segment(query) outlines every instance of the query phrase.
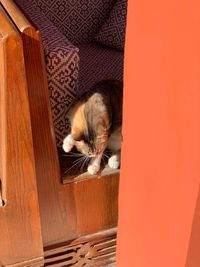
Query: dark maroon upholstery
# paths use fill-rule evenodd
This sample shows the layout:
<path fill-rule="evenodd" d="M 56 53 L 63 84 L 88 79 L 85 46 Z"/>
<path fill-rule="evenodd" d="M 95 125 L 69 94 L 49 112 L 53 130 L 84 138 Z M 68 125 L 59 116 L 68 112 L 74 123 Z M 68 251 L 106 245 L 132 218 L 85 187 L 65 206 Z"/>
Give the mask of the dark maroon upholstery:
<path fill-rule="evenodd" d="M 79 44 L 84 42 L 88 42 L 92 40 L 105 20 L 109 15 L 112 8 L 116 0 L 33 0 L 43 13 L 48 17 L 66 37 L 75 44 Z"/>
<path fill-rule="evenodd" d="M 118 49 L 123 51 L 124 47 L 125 39 L 126 19 L 127 9 L 127 0 L 117 0 L 108 18 L 102 26 L 99 31 L 96 37 L 95 36 L 95 40 L 103 44 L 113 48 L 114 47 Z"/>
<path fill-rule="evenodd" d="M 90 89 L 93 84 L 104 79 L 123 79 L 123 52 L 105 46 L 93 41 L 84 44 L 85 41 L 95 37 L 94 33 L 102 22 L 107 17 L 116 0 L 64 0 L 15 0 L 26 14 L 31 18 L 34 23 L 39 29 L 41 33 L 45 53 L 46 67 L 51 105 L 57 143 L 58 146 L 61 146 L 63 139 L 69 131 L 69 123 L 67 117 L 67 113 L 72 104 L 76 99 L 77 96 Z M 56 17 L 52 17 L 50 10 L 55 8 L 55 12 L 62 12 L 57 15 L 61 20 L 57 21 Z M 72 43 L 84 42 L 77 46 Z M 88 11 L 87 9 L 89 4 L 93 3 Z M 59 28 L 54 25 L 57 23 L 61 26 Z M 67 33 L 65 37 L 61 32 Z M 87 19 L 84 24 L 84 18 L 88 18 Z M 64 25 L 60 24 L 62 19 Z M 63 3 L 66 5 L 63 10 Z M 71 30 L 67 29 L 70 25 Z M 73 12 L 77 9 L 76 14 Z M 70 3 L 70 7 L 66 3 Z M 71 36 L 70 40 L 67 36 Z M 63 26 L 65 29 L 63 32 Z"/>
<path fill-rule="evenodd" d="M 89 44 L 84 44 L 79 46 L 80 54 L 80 63 L 79 80 L 78 84 L 79 92 L 83 92 L 89 89 L 96 83 L 102 80 L 107 79 L 114 79 L 123 80 L 123 52 L 101 45 L 97 43 L 91 43 Z"/>
<path fill-rule="evenodd" d="M 31 0 L 15 0 L 18 4 L 23 10 L 29 16 L 33 22 L 40 30 L 45 52 L 46 68 L 49 87 L 50 100 L 55 132 L 58 146 L 62 144 L 63 137 L 68 133 L 69 129 L 69 123 L 66 115 L 72 103 L 77 95 L 77 84 L 79 65 L 79 49 L 75 46 L 63 35 L 59 31 L 45 16 L 33 3 Z"/>

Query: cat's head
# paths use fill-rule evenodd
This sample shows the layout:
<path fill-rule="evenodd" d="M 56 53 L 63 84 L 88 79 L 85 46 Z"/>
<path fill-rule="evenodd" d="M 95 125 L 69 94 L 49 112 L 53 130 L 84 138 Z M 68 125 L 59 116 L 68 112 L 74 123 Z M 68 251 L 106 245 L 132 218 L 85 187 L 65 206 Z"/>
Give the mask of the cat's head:
<path fill-rule="evenodd" d="M 108 141 L 108 135 L 107 130 L 105 130 L 99 125 L 97 125 L 97 127 L 95 130 L 91 128 L 85 129 L 85 131 L 81 133 L 82 134 L 77 137 L 76 135 L 72 135 L 75 141 L 75 145 L 78 151 L 85 155 L 89 157 L 94 157 L 102 153 L 105 149 L 107 145 Z"/>
<path fill-rule="evenodd" d="M 79 107 L 76 111 L 74 119 L 75 122 L 72 127 L 72 136 L 75 141 L 75 145 L 78 151 L 85 155 L 89 157 L 94 157 L 102 153 L 105 149 L 107 147 L 109 135 L 110 121 L 110 115 L 108 109 L 103 100 L 100 94 L 96 93 L 87 101 L 81 105 Z"/>

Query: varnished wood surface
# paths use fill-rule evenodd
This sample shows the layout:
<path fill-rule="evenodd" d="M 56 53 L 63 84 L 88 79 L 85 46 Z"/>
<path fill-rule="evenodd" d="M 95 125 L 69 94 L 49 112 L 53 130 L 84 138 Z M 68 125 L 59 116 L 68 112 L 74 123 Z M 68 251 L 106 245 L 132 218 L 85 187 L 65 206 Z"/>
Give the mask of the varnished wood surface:
<path fill-rule="evenodd" d="M 71 207 L 67 207 L 67 196 L 64 192 L 71 191 L 71 204 L 74 210 L 72 214 L 72 219 L 73 217 L 76 223 L 75 225 L 76 235 L 77 236 L 85 234 L 92 233 L 99 231 L 103 229 L 108 229 L 117 225 L 117 219 L 118 197 L 117 199 L 118 191 L 119 173 L 115 173 L 113 174 L 107 175 L 92 179 L 81 181 L 83 182 L 74 183 L 63 186 L 63 202 L 67 209 Z"/>
<path fill-rule="evenodd" d="M 30 105 L 32 128 L 34 149 L 36 165 L 37 180 L 40 204 L 40 205 L 43 239 L 44 243 L 50 238 L 54 241 L 60 236 L 59 229 L 64 228 L 67 232 L 67 226 L 63 222 L 63 216 L 60 204 L 58 192 L 57 188 L 60 183 L 60 171 L 57 151 L 56 146 L 49 99 L 48 88 L 45 70 L 44 58 L 43 57 L 40 36 L 34 29 L 26 29 L 22 34 L 24 48 L 24 52 L 28 89 L 28 93 L 30 101 Z M 56 219 L 56 225 L 54 223 Z"/>
<path fill-rule="evenodd" d="M 10 0 L 1 0 L 1 2 L 4 8 L 9 11 L 9 14 L 12 19 L 16 24 L 18 28 L 19 29 L 23 32 L 26 28 L 33 28 L 32 23 L 30 23 L 28 19 L 24 16 L 22 12 L 21 13 L 18 7 L 15 3 L 14 1 Z"/>
<path fill-rule="evenodd" d="M 55 243 L 64 238 L 63 231 L 67 235 L 69 227 L 66 222 L 67 221 L 66 216 L 63 212 L 59 197 L 59 193 L 58 188 L 61 180 L 60 171 L 53 127 L 48 88 L 43 51 L 43 48 L 41 44 L 40 34 L 27 20 L 15 4 L 10 1 L 5 0 L 4 2 L 8 12 L 14 21 L 20 32 L 23 40 L 25 64 L 30 109 L 33 139 L 34 151 L 36 166 L 37 179 L 40 207 L 43 240 L 44 246 L 49 243 Z"/>
<path fill-rule="evenodd" d="M 30 117 L 30 112 L 28 102 L 27 88 L 24 61 L 22 39 L 14 25 L 0 5 L 0 138 L 0 153 L 1 169 L 2 191 L 2 196 L 6 206 L 0 207 L 0 264 L 4 266 L 27 266 L 28 261 L 30 266 L 37 263 L 37 266 L 42 266 L 43 260 L 43 249 L 41 235 L 40 221 L 37 192 L 35 166 Z"/>

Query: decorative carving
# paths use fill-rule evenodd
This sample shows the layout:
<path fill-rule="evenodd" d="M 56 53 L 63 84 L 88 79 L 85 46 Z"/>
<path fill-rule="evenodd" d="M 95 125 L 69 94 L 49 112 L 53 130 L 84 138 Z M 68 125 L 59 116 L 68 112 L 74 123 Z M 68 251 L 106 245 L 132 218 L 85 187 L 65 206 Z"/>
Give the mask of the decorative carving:
<path fill-rule="evenodd" d="M 98 233 L 96 239 L 94 234 L 93 239 L 86 241 L 86 240 L 81 243 L 72 245 L 70 244 L 65 246 L 61 246 L 58 248 L 49 250 L 45 252 L 45 266 L 58 267 L 67 267 L 96 266 L 103 266 L 110 263 L 115 261 L 116 247 L 116 233 L 109 236 L 98 236 Z"/>

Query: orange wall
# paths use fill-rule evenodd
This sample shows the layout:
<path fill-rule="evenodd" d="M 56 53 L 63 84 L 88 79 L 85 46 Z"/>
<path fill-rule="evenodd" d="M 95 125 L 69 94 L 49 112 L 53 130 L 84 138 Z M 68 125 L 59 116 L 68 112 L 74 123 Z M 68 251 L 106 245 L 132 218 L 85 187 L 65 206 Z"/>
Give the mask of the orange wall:
<path fill-rule="evenodd" d="M 199 267 L 200 241 L 199 235 L 200 231 L 200 219 L 197 199 L 198 195 L 200 171 L 200 1 L 192 0 L 129 0 L 127 33 L 125 59 L 124 117 L 123 128 L 124 140 L 122 158 L 123 156 L 119 201 L 119 226 L 117 256 L 117 267 Z"/>

